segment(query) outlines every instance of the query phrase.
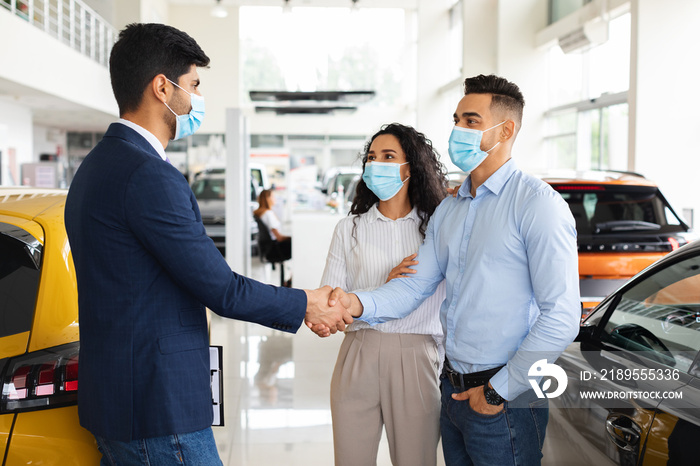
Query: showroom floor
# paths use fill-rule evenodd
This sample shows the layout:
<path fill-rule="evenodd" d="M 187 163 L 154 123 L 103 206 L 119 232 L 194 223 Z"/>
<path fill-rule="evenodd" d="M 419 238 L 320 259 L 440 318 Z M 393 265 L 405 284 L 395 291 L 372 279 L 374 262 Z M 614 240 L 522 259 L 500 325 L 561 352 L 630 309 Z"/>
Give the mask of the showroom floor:
<path fill-rule="evenodd" d="M 224 382 L 224 427 L 214 427 L 214 433 L 224 466 L 327 466 L 333 464 L 333 449 L 329 393 L 330 379 L 342 336 L 338 334 L 322 340 L 303 327 L 296 335 L 279 332 L 258 325 L 239 322 L 213 315 L 211 319 L 211 344 L 223 346 Z M 266 270 L 254 256 L 251 277 L 269 283 L 278 283 L 279 272 Z M 382 439 L 377 466 L 391 465 L 386 439 Z M 444 465 L 440 446 L 437 465 Z M 552 442 L 548 441 L 545 446 L 545 459 Z M 548 432 L 548 438 L 557 433 Z"/>

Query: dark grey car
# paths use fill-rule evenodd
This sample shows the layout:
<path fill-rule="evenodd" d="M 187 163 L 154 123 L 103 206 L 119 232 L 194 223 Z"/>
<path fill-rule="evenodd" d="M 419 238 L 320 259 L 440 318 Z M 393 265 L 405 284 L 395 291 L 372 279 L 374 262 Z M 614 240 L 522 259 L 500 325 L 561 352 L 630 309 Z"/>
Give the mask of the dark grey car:
<path fill-rule="evenodd" d="M 700 363 L 700 241 L 696 241 L 671 253 L 638 274 L 598 305 L 582 325 L 579 335 L 555 363 L 566 371 L 568 386 L 561 395 L 550 400 L 550 416 L 543 465 L 696 465 L 700 464 Z"/>
<path fill-rule="evenodd" d="M 215 173 L 213 174 L 204 174 L 197 177 L 191 185 L 192 190 L 197 200 L 202 218 L 207 234 L 213 241 L 221 253 L 225 256 L 225 173 Z M 251 213 L 250 226 L 252 255 L 257 255 L 257 246 L 258 227 L 252 217 L 252 210 L 257 208 L 257 198 L 258 190 L 256 181 L 251 179 Z"/>

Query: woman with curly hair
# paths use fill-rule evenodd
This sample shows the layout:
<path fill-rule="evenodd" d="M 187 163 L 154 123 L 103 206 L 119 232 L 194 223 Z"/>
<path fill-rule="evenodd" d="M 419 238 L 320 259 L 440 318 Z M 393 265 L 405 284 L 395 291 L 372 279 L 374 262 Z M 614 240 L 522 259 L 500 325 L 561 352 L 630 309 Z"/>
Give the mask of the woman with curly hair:
<path fill-rule="evenodd" d="M 445 296 L 444 282 L 430 298 L 405 318 L 372 326 L 356 320 L 346 330 L 331 381 L 331 404 L 336 465 L 375 465 L 383 426 L 386 430 L 392 464 L 402 466 L 428 466 L 436 464 L 439 434 L 440 396 L 438 379 L 444 355 L 442 326 L 439 317 L 439 308 Z M 415 272 L 409 266 L 417 264 L 415 252 L 423 241 L 430 216 L 447 194 L 444 169 L 430 141 L 411 127 L 394 123 L 385 126 L 371 138 L 364 148 L 362 180 L 358 183 L 349 216 L 341 220 L 335 229 L 321 284 L 354 291 L 375 289 L 391 279 L 402 279 Z"/>

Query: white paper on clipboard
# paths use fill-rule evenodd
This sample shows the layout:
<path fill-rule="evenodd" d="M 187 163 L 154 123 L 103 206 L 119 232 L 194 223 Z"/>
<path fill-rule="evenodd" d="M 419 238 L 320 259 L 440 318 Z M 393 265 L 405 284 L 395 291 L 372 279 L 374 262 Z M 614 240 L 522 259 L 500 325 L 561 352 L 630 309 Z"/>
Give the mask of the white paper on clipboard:
<path fill-rule="evenodd" d="M 223 371 L 223 362 L 222 358 L 223 346 L 210 346 L 210 365 L 211 383 L 213 414 L 213 419 L 212 426 L 224 426 L 223 390 L 223 379 L 222 375 Z"/>

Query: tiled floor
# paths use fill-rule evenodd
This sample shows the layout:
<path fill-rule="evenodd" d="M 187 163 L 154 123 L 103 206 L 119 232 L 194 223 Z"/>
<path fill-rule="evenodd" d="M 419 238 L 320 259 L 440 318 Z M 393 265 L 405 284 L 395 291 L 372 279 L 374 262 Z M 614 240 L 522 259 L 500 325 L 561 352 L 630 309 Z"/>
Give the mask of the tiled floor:
<path fill-rule="evenodd" d="M 333 451 L 329 391 L 331 375 L 342 338 L 341 333 L 321 340 L 304 327 L 295 335 L 276 331 L 254 324 L 244 323 L 211 315 L 211 344 L 223 346 L 225 426 L 213 428 L 224 466 L 328 466 L 333 464 Z M 254 257 L 251 277 L 267 283 L 278 284 L 279 274 L 264 268 Z M 377 466 L 391 466 L 386 440 L 382 438 Z M 547 465 L 547 452 L 556 447 L 557 432 L 548 432 L 543 465 Z M 438 447 L 438 466 L 444 465 L 441 447 Z M 572 466 L 576 465 L 576 459 L 572 457 Z"/>
<path fill-rule="evenodd" d="M 221 457 L 226 466 L 280 465 L 289 466 L 333 465 L 333 440 L 329 394 L 331 375 L 342 337 L 339 333 L 322 340 L 303 327 L 296 335 L 275 331 L 258 325 L 234 321 L 213 315 L 211 321 L 211 343 L 224 346 L 224 427 L 214 427 L 214 433 Z M 277 284 L 278 272 L 267 272 L 254 257 L 252 278 Z M 382 440 L 377 465 L 391 465 L 386 440 Z"/>
<path fill-rule="evenodd" d="M 213 315 L 211 321 L 211 344 L 224 346 L 224 405 L 225 427 L 214 427 L 215 436 L 222 460 L 226 466 L 325 466 L 333 464 L 333 453 L 331 419 L 329 400 L 330 379 L 342 337 L 339 333 L 326 339 L 320 339 L 304 327 L 295 335 L 275 331 L 258 325 L 238 322 Z M 267 273 L 254 257 L 252 278 L 278 284 L 278 272 Z M 386 440 L 382 440 L 377 465 L 391 465 Z M 444 464 L 439 450 L 439 464 Z"/>

